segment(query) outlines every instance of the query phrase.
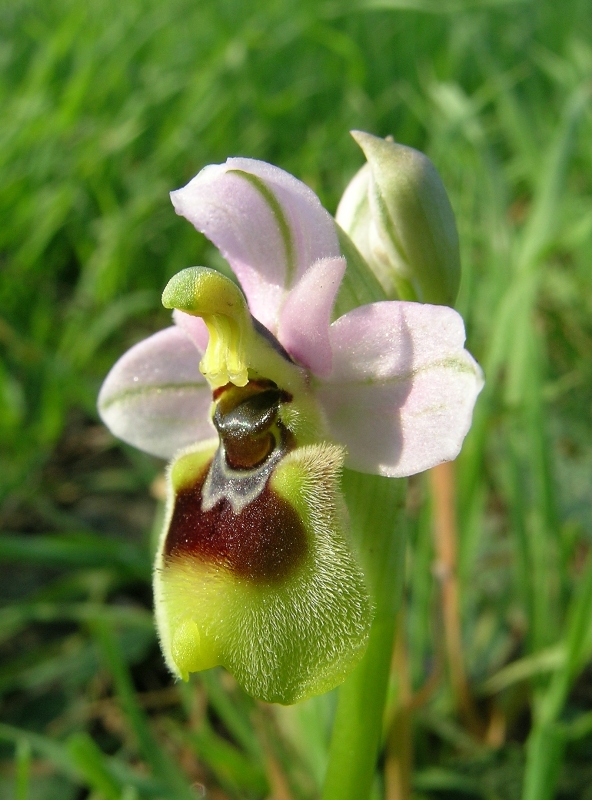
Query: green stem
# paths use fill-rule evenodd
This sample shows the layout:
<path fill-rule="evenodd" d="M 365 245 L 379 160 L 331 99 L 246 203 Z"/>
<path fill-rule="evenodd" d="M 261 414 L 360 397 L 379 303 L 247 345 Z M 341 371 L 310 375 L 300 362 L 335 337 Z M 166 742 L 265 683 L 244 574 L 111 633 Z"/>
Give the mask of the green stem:
<path fill-rule="evenodd" d="M 406 482 L 345 471 L 344 489 L 354 537 L 376 605 L 376 611 L 367 651 L 362 660 L 340 689 L 323 795 L 323 800 L 367 800 L 370 794 L 383 728 L 383 718 L 397 613 L 402 596 L 405 555 L 404 505 Z"/>

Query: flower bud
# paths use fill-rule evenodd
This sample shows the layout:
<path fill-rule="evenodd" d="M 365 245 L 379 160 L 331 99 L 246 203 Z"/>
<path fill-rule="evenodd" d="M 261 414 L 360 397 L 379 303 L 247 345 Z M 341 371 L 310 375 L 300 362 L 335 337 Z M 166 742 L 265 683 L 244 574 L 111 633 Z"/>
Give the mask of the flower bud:
<path fill-rule="evenodd" d="M 367 162 L 354 177 L 346 189 L 337 210 L 336 220 L 351 238 L 372 269 L 390 299 L 416 300 L 432 304 L 454 305 L 460 279 L 460 262 L 458 236 L 453 211 L 440 176 L 431 161 L 417 150 L 355 130 L 352 135 L 365 154 Z"/>

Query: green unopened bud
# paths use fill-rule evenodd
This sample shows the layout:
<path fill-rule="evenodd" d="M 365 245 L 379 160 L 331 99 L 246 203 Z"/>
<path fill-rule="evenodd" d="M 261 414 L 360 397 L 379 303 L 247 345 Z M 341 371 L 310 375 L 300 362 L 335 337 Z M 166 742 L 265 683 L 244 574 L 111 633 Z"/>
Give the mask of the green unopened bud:
<path fill-rule="evenodd" d="M 388 297 L 453 306 L 457 294 L 460 278 L 460 262 L 458 236 L 453 211 L 441 178 L 431 161 L 417 150 L 357 130 L 351 133 L 364 152 L 368 163 L 361 168 L 347 187 L 337 210 L 336 221 L 349 235 L 381 283 Z"/>

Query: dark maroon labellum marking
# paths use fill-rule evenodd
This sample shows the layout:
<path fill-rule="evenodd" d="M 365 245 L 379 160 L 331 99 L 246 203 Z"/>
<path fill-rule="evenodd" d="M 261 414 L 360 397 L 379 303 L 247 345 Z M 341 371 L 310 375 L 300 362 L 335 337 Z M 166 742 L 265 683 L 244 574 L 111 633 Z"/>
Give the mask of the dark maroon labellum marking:
<path fill-rule="evenodd" d="M 202 511 L 202 488 L 207 475 L 207 467 L 194 485 L 178 492 L 165 546 L 165 555 L 169 557 L 188 556 L 226 568 L 239 577 L 255 582 L 270 583 L 282 581 L 303 562 L 307 552 L 307 538 L 302 522 L 293 507 L 270 488 L 268 482 L 258 496 L 238 514 L 234 514 L 229 501 L 223 498 L 209 511 Z"/>

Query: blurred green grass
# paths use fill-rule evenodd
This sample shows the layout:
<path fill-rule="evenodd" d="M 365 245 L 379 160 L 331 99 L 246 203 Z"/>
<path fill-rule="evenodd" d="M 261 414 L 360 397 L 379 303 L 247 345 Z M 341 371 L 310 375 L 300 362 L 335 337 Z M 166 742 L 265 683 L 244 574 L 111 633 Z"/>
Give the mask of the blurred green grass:
<path fill-rule="evenodd" d="M 236 798 L 315 798 L 322 778 L 334 699 L 331 695 L 288 710 L 264 708 L 243 695 L 225 673 L 206 673 L 190 686 L 173 686 L 162 665 L 150 619 L 150 553 L 161 465 L 115 442 L 99 425 L 94 406 L 99 385 L 111 364 L 129 345 L 169 322 L 158 298 L 167 278 L 186 265 L 219 263 L 211 246 L 172 211 L 167 195 L 207 164 L 237 154 L 269 160 L 308 182 L 331 211 L 362 158 L 346 131 L 356 127 L 424 149 L 443 175 L 459 222 L 464 274 L 458 306 L 467 323 L 469 347 L 486 369 L 487 384 L 457 468 L 463 632 L 468 671 L 484 717 L 501 720 L 503 734 L 491 745 L 476 744 L 458 722 L 447 677 L 414 719 L 415 797 L 497 799 L 592 798 L 592 490 L 592 112 L 592 11 L 588 0 L 446 0 L 301 1 L 173 0 L 14 1 L 0 6 L 0 501 L 2 586 L 0 694 L 2 698 L 0 798 L 176 798 Z M 423 478 L 412 481 L 407 637 L 413 687 L 420 688 L 432 668 L 439 638 L 429 495 Z"/>

